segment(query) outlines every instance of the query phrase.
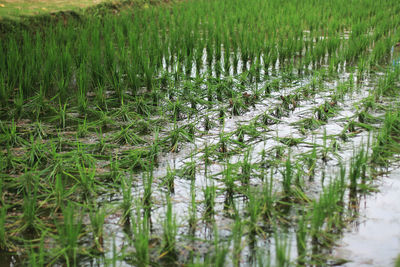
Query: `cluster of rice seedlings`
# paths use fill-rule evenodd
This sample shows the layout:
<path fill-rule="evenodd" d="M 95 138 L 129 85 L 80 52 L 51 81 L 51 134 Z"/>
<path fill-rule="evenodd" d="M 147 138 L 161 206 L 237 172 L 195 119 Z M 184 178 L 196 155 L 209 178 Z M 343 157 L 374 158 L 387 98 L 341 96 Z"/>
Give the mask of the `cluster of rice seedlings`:
<path fill-rule="evenodd" d="M 6 62 L 16 62 L 27 65 L 22 72 L 14 71 L 18 66 L 9 67 L 4 63 L 7 75 L 5 88 L 11 88 L 7 85 L 26 85 L 31 88 L 39 82 L 42 98 L 52 92 L 53 85 L 59 90 L 58 97 L 62 106 L 69 95 L 64 92 L 71 87 L 75 89 L 80 108 L 86 109 L 88 104 L 84 96 L 92 91 L 104 90 L 104 86 L 113 88 L 116 98 L 112 104 L 119 105 L 137 95 L 140 88 L 154 89 L 158 82 L 160 68 L 175 71 L 175 83 L 186 76 L 178 72 L 191 73 L 194 57 L 199 74 L 203 73 L 200 66 L 205 65 L 211 68 L 223 60 L 225 69 L 229 72 L 231 50 L 234 55 L 240 53 L 240 62 L 245 70 L 250 62 L 249 77 L 251 82 L 254 72 L 260 72 L 260 65 L 268 66 L 275 65 L 279 58 L 279 65 L 289 69 L 297 68 L 306 69 L 309 64 L 315 65 L 326 59 L 327 52 L 329 61 L 351 63 L 371 47 L 372 43 L 391 31 L 394 23 L 383 23 L 377 20 L 368 25 L 364 21 L 353 26 L 357 29 L 357 34 L 352 33 L 349 39 L 334 37 L 345 30 L 347 21 L 337 18 L 337 24 L 328 30 L 319 28 L 324 22 L 303 21 L 298 17 L 292 18 L 293 25 L 283 34 L 276 29 L 287 26 L 285 16 L 276 20 L 274 27 L 268 22 L 259 25 L 257 31 L 265 31 L 274 38 L 265 40 L 258 34 L 254 34 L 251 28 L 246 29 L 240 24 L 234 27 L 229 24 L 240 18 L 249 21 L 255 21 L 246 7 L 241 14 L 230 13 L 238 3 L 224 3 L 224 8 L 229 8 L 224 20 L 219 19 L 219 3 L 209 4 L 200 2 L 187 7 L 181 4 L 166 8 L 151 8 L 140 13 L 133 22 L 126 13 L 118 21 L 111 16 L 100 19 L 108 21 L 104 24 L 97 18 L 91 18 L 86 27 L 81 27 L 78 32 L 58 24 L 46 34 L 46 39 L 51 38 L 51 42 L 43 42 L 44 36 L 37 34 L 33 39 L 28 32 L 23 33 L 24 45 L 22 51 L 18 51 L 17 43 L 10 40 L 3 48 L 10 52 Z M 271 5 L 255 1 L 251 3 L 259 8 L 259 16 L 266 15 L 261 11 L 271 12 Z M 78 37 L 65 48 L 57 44 L 66 37 Z M 38 52 L 29 61 L 22 55 L 33 48 Z M 194 28 L 180 35 L 181 26 L 189 24 Z M 183 14 L 169 19 L 169 8 L 177 10 L 172 14 Z M 302 12 L 308 16 L 312 17 L 305 2 Z M 23 97 L 27 97 L 33 93 L 21 88 Z M 148 16 L 156 16 L 158 19 L 145 24 Z M 237 107 L 241 102 L 235 97 L 234 113 L 238 112 Z M 392 42 L 385 38 L 385 46 L 391 48 Z M 40 62 L 46 60 L 45 68 L 39 70 Z M 366 12 L 358 15 L 367 19 L 370 13 Z M 293 10 L 293 3 L 287 3 L 286 9 Z M 218 68 L 206 72 L 218 75 Z M 129 54 L 138 60 L 129 63 Z M 39 77 L 29 77 L 30 73 L 40 73 Z M 379 53 L 375 51 L 372 62 L 377 62 L 376 58 Z M 201 62 L 205 51 L 208 62 Z M 89 46 L 93 47 L 88 55 L 84 53 Z M 64 57 L 57 57 L 62 47 Z M 218 26 L 224 30 L 215 31 L 213 26 Z M 373 35 L 365 34 L 375 27 Z M 198 24 L 202 20 L 210 20 L 205 24 Z M 126 35 L 128 27 L 133 34 Z M 377 51 L 380 46 L 376 45 L 372 48 Z M 104 40 L 98 37 L 101 35 L 107 36 Z M 78 51 L 77 55 L 72 55 L 73 51 Z M 104 53 L 104 61 L 99 57 Z M 46 75 L 51 71 L 55 75 Z M 301 60 L 291 59 L 295 56 Z M 186 12 L 178 11 L 187 8 Z M 310 29 L 309 34 L 303 31 Z M 181 41 L 188 38 L 192 41 Z M 337 59 L 343 53 L 343 58 Z M 111 50 L 116 46 L 117 51 Z"/>
<path fill-rule="evenodd" d="M 397 111 L 393 112 L 394 111 L 390 111 L 386 113 L 386 114 L 383 126 L 378 132 L 378 136 L 376 137 L 376 141 L 373 143 L 372 148 L 373 152 L 371 156 L 371 161 L 379 165 L 387 165 L 390 161 L 395 153 L 397 153 L 399 149 L 397 139 L 398 131 L 399 131 L 397 122 L 399 118 Z"/>
<path fill-rule="evenodd" d="M 165 216 L 165 220 L 163 224 L 163 239 L 162 250 L 161 259 L 167 263 L 165 264 L 174 264 L 177 260 L 178 257 L 176 247 L 176 242 L 177 230 L 176 219 L 173 213 L 171 201 L 167 194 L 167 208 Z"/>
<path fill-rule="evenodd" d="M 133 245 L 135 249 L 134 260 L 134 264 L 140 266 L 148 266 L 150 263 L 150 254 L 149 247 L 150 243 L 150 238 L 149 219 L 146 215 L 142 216 L 140 209 L 140 205 L 137 205 L 135 216 L 133 217 L 132 224 L 133 241 Z"/>

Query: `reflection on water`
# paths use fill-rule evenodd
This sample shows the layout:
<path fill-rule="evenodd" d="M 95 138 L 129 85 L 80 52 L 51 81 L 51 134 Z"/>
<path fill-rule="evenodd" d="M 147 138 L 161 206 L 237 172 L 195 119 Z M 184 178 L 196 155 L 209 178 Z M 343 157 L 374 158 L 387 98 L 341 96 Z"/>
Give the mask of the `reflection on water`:
<path fill-rule="evenodd" d="M 384 178 L 384 182 L 379 186 L 380 192 L 366 197 L 360 204 L 360 219 L 357 220 L 357 224 L 351 228 L 345 234 L 338 247 L 334 252 L 334 257 L 344 258 L 352 261 L 343 265 L 348 267 L 355 266 L 393 266 L 395 258 L 400 254 L 400 207 L 398 204 L 400 201 L 400 169 L 397 169 Z"/>
<path fill-rule="evenodd" d="M 0 267 L 9 267 L 20 266 L 21 260 L 17 255 L 6 252 L 0 251 Z"/>

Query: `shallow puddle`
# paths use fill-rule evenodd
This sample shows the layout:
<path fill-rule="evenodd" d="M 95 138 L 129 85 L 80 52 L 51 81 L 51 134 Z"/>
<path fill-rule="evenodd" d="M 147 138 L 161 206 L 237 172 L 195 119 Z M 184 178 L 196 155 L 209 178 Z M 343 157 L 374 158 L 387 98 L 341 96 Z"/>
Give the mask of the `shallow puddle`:
<path fill-rule="evenodd" d="M 360 204 L 360 217 L 354 224 L 350 225 L 350 229 L 344 234 L 343 238 L 339 243 L 333 254 L 336 258 L 343 258 L 351 261 L 343 265 L 348 267 L 355 266 L 394 266 L 395 260 L 400 253 L 400 207 L 398 204 L 400 201 L 400 169 L 396 169 L 386 177 L 383 177 L 379 186 L 380 192 L 365 197 Z"/>

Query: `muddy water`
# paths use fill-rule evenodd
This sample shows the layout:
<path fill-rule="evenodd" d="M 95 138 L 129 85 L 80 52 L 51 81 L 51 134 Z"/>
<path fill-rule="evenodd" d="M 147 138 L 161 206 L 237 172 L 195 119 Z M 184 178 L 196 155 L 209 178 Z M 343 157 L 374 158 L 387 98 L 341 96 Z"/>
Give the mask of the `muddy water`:
<path fill-rule="evenodd" d="M 343 265 L 348 267 L 363 266 L 394 266 L 395 260 L 400 253 L 400 207 L 398 204 L 400 201 L 400 169 L 397 169 L 383 178 L 379 186 L 380 192 L 369 196 L 366 196 L 360 204 L 360 218 L 350 228 L 338 245 L 333 254 L 335 257 L 344 258 L 351 261 Z"/>

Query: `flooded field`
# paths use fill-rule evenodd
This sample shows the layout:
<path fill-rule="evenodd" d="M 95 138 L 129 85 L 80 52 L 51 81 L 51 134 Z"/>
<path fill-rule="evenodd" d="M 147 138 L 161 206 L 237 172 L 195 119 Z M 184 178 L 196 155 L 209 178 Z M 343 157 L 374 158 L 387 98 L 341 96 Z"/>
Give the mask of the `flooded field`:
<path fill-rule="evenodd" d="M 0 248 L 1 266 L 327 266 L 393 265 L 400 250 L 394 229 L 398 222 L 396 188 L 400 185 L 396 179 L 400 129 L 398 45 L 400 20 L 396 15 L 398 3 L 384 0 L 385 11 L 373 1 L 348 2 L 336 0 L 331 3 L 308 1 L 252 1 L 216 0 L 212 1 L 189 1 L 89 16 L 83 21 L 55 22 L 36 29 L 18 28 L 5 35 L 0 44 Z M 383 250 L 376 257 L 372 251 Z M 330 10 L 328 14 L 321 14 L 320 10 Z"/>

